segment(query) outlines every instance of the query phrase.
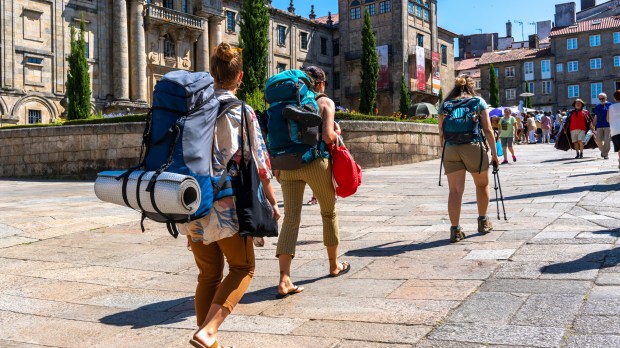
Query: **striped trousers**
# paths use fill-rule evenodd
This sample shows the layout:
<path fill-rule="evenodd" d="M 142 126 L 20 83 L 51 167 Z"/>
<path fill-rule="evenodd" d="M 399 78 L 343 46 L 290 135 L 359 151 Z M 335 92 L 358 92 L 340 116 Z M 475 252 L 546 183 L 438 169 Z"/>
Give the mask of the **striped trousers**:
<path fill-rule="evenodd" d="M 319 203 L 323 227 L 323 241 L 325 246 L 335 246 L 339 244 L 339 236 L 337 216 L 335 207 L 336 197 L 332 179 L 332 171 L 329 159 L 317 159 L 307 165 L 297 170 L 282 170 L 280 174 L 280 180 L 284 201 L 284 215 L 283 224 L 277 244 L 276 257 L 282 254 L 294 256 L 301 219 L 301 213 L 303 202 L 303 196 L 306 184 L 310 186 Z"/>

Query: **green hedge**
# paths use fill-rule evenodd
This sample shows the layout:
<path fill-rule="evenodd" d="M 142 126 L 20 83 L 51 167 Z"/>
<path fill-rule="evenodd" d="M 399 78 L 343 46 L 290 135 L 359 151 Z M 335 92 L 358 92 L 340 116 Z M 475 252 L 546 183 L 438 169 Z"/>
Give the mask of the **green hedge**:
<path fill-rule="evenodd" d="M 401 119 L 396 117 L 382 116 L 367 115 L 355 113 L 345 112 L 337 112 L 335 116 L 336 120 L 357 121 L 377 121 L 400 122 L 412 122 L 417 123 L 436 124 L 438 123 L 437 118 L 417 119 Z"/>
<path fill-rule="evenodd" d="M 66 121 L 61 123 L 40 124 L 18 125 L 14 125 L 1 127 L 1 129 L 11 129 L 30 128 L 49 127 L 53 127 L 73 125 L 82 125 L 101 124 L 120 123 L 139 122 L 146 121 L 146 114 L 139 114 L 137 115 L 132 115 L 109 118 L 101 118 L 83 119 Z"/>

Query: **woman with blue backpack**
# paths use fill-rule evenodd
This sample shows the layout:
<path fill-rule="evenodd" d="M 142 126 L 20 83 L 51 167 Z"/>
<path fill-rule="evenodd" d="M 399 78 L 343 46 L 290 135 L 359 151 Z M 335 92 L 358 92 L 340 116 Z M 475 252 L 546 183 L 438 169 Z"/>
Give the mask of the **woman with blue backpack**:
<path fill-rule="evenodd" d="M 494 140 L 494 135 L 488 111 L 488 104 L 480 97 L 475 95 L 475 82 L 469 75 L 460 75 L 455 82 L 455 87 L 444 101 L 440 108 L 438 121 L 440 138 L 443 145 L 442 161 L 448 181 L 449 190 L 448 211 L 451 224 L 450 231 L 450 243 L 458 242 L 466 237 L 460 225 L 461 204 L 465 186 L 466 172 L 470 173 L 475 182 L 478 212 L 478 232 L 484 234 L 489 233 L 493 228 L 487 213 L 490 198 L 489 175 L 489 159 L 486 153 L 490 148 L 492 155 L 492 162 L 494 167 L 498 167 L 499 161 L 496 146 L 488 146 L 486 139 Z"/>
<path fill-rule="evenodd" d="M 247 289 L 254 274 L 255 260 L 252 238 L 244 238 L 239 235 L 239 225 L 233 196 L 227 196 L 214 202 L 210 215 L 179 227 L 188 235 L 189 243 L 199 270 L 198 281 L 194 302 L 199 329 L 195 332 L 190 342 L 192 346 L 199 348 L 215 348 L 220 347 L 217 340 L 217 332 L 222 323 L 238 303 Z M 228 172 L 228 162 L 234 162 L 238 167 L 241 160 L 248 162 L 253 159 L 257 166 L 264 193 L 272 207 L 276 221 L 280 216 L 274 191 L 270 183 L 271 169 L 266 146 L 262 136 L 256 116 L 251 107 L 239 101 L 235 95 L 243 77 L 241 52 L 226 43 L 222 43 L 217 46 L 210 63 L 210 71 L 215 81 L 215 94 L 221 105 L 217 119 L 213 142 L 213 176 L 236 175 Z M 224 259 L 228 262 L 229 274 L 223 279 Z M 242 131 L 242 117 L 247 126 L 247 132 Z M 241 135 L 248 141 L 240 142 Z M 240 149 L 242 143 L 245 149 Z"/>

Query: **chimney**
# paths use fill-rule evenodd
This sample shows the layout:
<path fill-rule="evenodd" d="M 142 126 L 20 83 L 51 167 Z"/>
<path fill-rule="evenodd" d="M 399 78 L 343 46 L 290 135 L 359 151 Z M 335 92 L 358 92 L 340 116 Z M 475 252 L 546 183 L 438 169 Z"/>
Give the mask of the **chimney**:
<path fill-rule="evenodd" d="M 512 37 L 512 24 L 509 19 L 506 24 L 506 37 Z"/>
<path fill-rule="evenodd" d="M 596 6 L 596 0 L 581 0 L 581 11 L 583 11 L 585 10 Z"/>
<path fill-rule="evenodd" d="M 309 17 L 309 19 L 313 20 L 316 19 L 316 15 L 314 9 L 314 5 L 311 5 L 311 11 Z"/>
<path fill-rule="evenodd" d="M 556 10 L 555 15 L 555 23 L 557 27 L 562 27 L 571 26 L 576 23 L 576 2 L 569 2 L 571 3 L 556 4 L 555 7 Z"/>
<path fill-rule="evenodd" d="M 539 47 L 539 37 L 537 34 L 533 34 L 528 36 L 529 46 L 530 49 L 538 49 Z"/>

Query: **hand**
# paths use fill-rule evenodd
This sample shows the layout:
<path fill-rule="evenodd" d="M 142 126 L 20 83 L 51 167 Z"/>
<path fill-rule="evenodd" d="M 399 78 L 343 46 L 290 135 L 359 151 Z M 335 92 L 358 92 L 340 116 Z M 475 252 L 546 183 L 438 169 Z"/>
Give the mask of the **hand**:
<path fill-rule="evenodd" d="M 498 167 L 500 162 L 499 163 L 499 159 L 497 155 L 498 154 L 493 154 L 492 156 L 492 160 L 491 162 L 493 167 L 496 168 Z"/>
<path fill-rule="evenodd" d="M 341 135 L 341 128 L 339 124 L 335 122 L 334 123 L 334 132 L 339 135 Z"/>
<path fill-rule="evenodd" d="M 275 177 L 279 184 L 280 180 L 279 178 L 280 176 L 280 170 L 274 170 L 273 173 Z"/>
<path fill-rule="evenodd" d="M 281 216 L 281 214 L 280 214 L 278 205 L 277 203 L 273 205 L 272 204 L 273 214 L 273 218 L 278 222 Z"/>

